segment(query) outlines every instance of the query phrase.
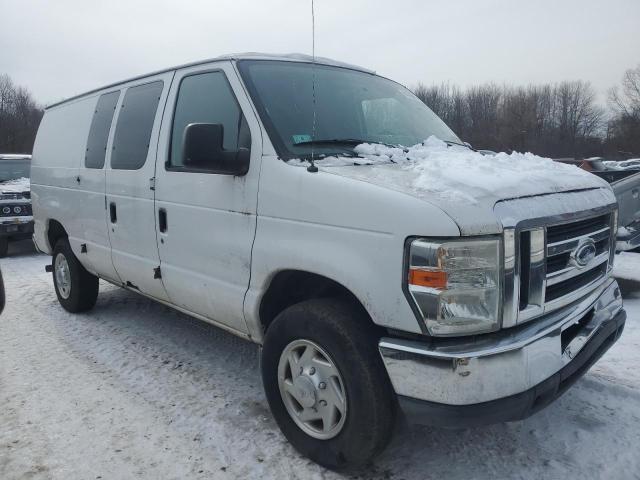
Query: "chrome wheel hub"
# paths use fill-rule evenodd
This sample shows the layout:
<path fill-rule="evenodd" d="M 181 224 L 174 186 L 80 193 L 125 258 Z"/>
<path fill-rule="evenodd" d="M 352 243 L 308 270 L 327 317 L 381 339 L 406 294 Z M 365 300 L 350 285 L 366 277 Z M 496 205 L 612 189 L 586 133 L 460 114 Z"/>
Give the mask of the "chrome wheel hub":
<path fill-rule="evenodd" d="M 331 357 L 319 346 L 312 341 L 300 339 L 292 342 L 284 349 L 281 355 L 278 367 L 278 381 L 280 393 L 285 406 L 289 414 L 296 424 L 306 433 L 315 438 L 322 439 L 329 439 L 335 437 L 342 429 L 346 420 L 347 410 L 346 392 L 341 375 Z"/>
<path fill-rule="evenodd" d="M 56 283 L 60 296 L 65 299 L 68 299 L 71 291 L 71 286 L 70 271 L 68 263 L 66 259 L 63 254 L 57 254 L 54 264 L 54 268 Z"/>
<path fill-rule="evenodd" d="M 295 392 L 295 397 L 304 408 L 312 408 L 316 403 L 316 396 L 315 387 L 311 379 L 305 375 L 299 375 L 293 382 L 293 389 Z"/>

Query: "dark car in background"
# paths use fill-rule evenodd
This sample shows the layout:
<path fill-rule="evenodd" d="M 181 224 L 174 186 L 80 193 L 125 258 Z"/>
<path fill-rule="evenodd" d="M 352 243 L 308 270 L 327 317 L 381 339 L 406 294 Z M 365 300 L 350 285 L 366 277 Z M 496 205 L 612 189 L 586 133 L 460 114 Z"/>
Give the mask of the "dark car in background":
<path fill-rule="evenodd" d="M 31 238 L 33 231 L 33 221 L 30 190 L 30 177 L 31 155 L 21 154 L 0 154 L 0 258 L 7 255 L 9 241 Z"/>
<path fill-rule="evenodd" d="M 582 161 L 580 167 L 602 178 L 611 184 L 619 206 L 618 217 L 618 229 L 616 247 L 616 251 L 623 251 L 634 250 L 640 247 L 640 162 L 638 158 L 620 161 L 608 161 L 600 157 L 593 157 Z"/>

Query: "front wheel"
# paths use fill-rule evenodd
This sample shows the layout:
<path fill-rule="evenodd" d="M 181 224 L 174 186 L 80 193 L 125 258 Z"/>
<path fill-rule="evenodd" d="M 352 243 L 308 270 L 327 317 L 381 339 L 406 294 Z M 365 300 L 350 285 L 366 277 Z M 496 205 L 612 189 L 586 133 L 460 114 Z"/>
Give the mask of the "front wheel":
<path fill-rule="evenodd" d="M 336 470 L 350 469 L 367 463 L 386 446 L 392 435 L 396 411 L 395 395 L 378 351 L 376 330 L 363 310 L 339 298 L 310 300 L 291 306 L 278 315 L 267 331 L 262 354 L 262 372 L 264 387 L 271 410 L 282 432 L 297 450 L 321 465 Z"/>
<path fill-rule="evenodd" d="M 98 278 L 87 271 L 79 261 L 73 252 L 66 238 L 62 238 L 56 244 L 53 253 L 53 278 L 56 294 L 61 305 L 68 311 L 74 313 L 86 311 L 92 308 L 96 303 L 99 287 Z"/>

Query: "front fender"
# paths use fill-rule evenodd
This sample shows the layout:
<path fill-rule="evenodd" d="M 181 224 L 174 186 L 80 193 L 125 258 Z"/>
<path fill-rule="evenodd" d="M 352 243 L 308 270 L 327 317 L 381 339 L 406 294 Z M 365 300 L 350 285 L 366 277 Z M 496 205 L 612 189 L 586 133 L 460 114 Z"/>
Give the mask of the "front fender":
<path fill-rule="evenodd" d="M 402 290 L 404 247 L 407 236 L 421 235 L 454 237 L 460 234 L 458 227 L 447 215 L 435 206 L 405 194 L 368 183 L 324 172 L 310 173 L 304 167 L 294 167 L 274 158 L 265 157 L 260 184 L 259 203 L 256 236 L 252 253 L 251 281 L 245 300 L 245 318 L 253 337 L 258 341 L 263 337 L 259 314 L 260 301 L 275 274 L 286 269 L 304 271 L 324 276 L 344 286 L 360 301 L 376 324 L 408 332 L 421 333 L 422 329 Z"/>

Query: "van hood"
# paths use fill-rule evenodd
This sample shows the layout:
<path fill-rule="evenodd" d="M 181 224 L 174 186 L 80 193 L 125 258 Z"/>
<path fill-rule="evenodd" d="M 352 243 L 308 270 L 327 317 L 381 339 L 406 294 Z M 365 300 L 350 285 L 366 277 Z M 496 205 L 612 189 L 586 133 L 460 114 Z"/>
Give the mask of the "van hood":
<path fill-rule="evenodd" d="M 430 137 L 424 143 L 405 149 L 375 144 L 361 144 L 355 150 L 361 158 L 332 157 L 320 160 L 315 163 L 322 171 L 394 190 L 430 203 L 441 209 L 453 219 L 459 227 L 462 235 L 474 235 L 502 232 L 502 226 L 493 209 L 498 202 L 511 199 L 564 192 L 575 192 L 599 189 L 611 190 L 607 182 L 575 166 L 560 163 L 528 153 L 500 153 L 494 156 L 486 156 L 462 146 L 450 146 L 434 137 Z M 531 218 L 541 215 L 531 212 Z"/>

